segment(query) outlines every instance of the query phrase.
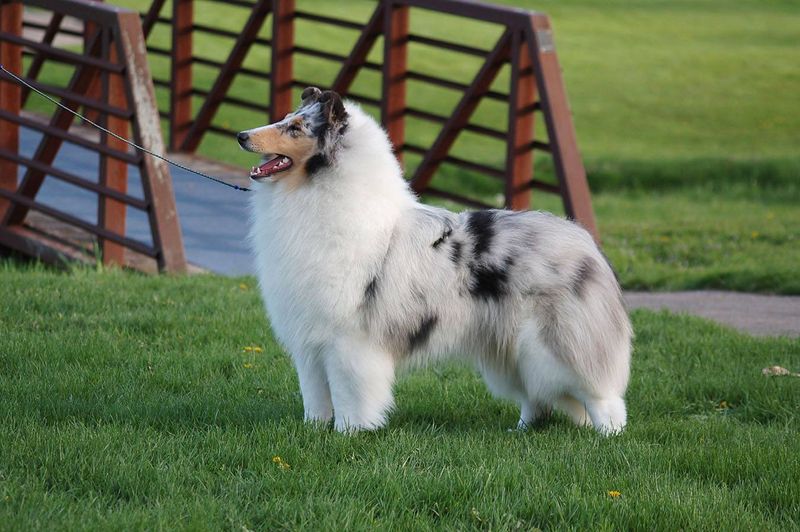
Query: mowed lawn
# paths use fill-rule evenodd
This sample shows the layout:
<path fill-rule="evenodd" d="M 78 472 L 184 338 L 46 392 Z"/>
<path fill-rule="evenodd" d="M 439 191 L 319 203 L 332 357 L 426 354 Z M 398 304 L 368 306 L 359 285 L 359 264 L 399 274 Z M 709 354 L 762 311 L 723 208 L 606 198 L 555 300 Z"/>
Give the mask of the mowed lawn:
<path fill-rule="evenodd" d="M 303 425 L 301 400 L 291 363 L 272 339 L 253 280 L 209 276 L 175 277 L 77 269 L 65 274 L 5 261 L 0 268 L 0 530 L 212 529 L 271 530 L 281 528 L 340 529 L 494 529 L 572 528 L 598 530 L 641 529 L 787 530 L 800 528 L 800 378 L 762 376 L 761 369 L 775 364 L 796 370 L 800 367 L 800 340 L 753 338 L 699 319 L 638 311 L 633 316 L 637 337 L 628 400 L 630 425 L 622 436 L 606 439 L 557 417 L 530 433 L 507 431 L 517 420 L 513 405 L 491 398 L 473 371 L 453 364 L 402 376 L 397 386 L 397 407 L 386 430 L 349 437 Z"/>

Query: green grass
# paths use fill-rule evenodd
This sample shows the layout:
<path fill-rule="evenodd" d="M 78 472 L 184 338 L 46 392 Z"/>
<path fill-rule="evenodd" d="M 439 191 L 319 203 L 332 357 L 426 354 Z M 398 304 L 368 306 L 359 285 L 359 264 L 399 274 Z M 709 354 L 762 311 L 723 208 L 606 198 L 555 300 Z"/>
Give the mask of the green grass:
<path fill-rule="evenodd" d="M 711 288 L 741 291 L 800 294 L 800 280 L 797 275 L 800 262 L 800 214 L 796 200 L 770 201 L 762 197 L 749 197 L 743 192 L 741 197 L 718 197 L 710 187 L 663 193 L 646 191 L 596 195 L 594 202 L 604 237 L 604 248 L 626 288 L 668 290 Z"/>
<path fill-rule="evenodd" d="M 711 287 L 748 291 L 799 294 L 795 265 L 800 263 L 800 155 L 800 69 L 796 68 L 800 26 L 800 5 L 794 0 L 678 0 L 614 0 L 600 4 L 589 0 L 514 1 L 510 3 L 547 12 L 553 21 L 557 48 L 605 247 L 627 288 L 670 289 Z M 415 33 L 449 38 L 487 49 L 497 37 L 499 28 L 413 9 L 410 23 Z M 411 69 L 468 82 L 480 65 L 476 60 L 411 44 Z M 501 204 L 501 183 L 444 165 L 432 184 Z M 347 54 L 357 33 L 298 21 L 296 43 Z M 446 115 L 451 111 L 460 94 L 409 81 L 408 104 Z M 453 151 L 456 155 L 500 167 L 504 151 L 501 143 L 462 133 Z M 373 9 L 372 2 L 300 0 L 298 8 L 365 21 Z M 196 11 L 197 22 L 239 31 L 247 11 L 202 1 Z M 202 154 L 249 167 L 253 156 L 240 151 L 231 138 L 209 133 L 199 149 Z M 295 77 L 325 85 L 331 82 L 338 66 L 327 61 L 297 56 Z M 224 104 L 214 124 L 241 130 L 265 121 L 252 112 Z M 240 75 L 231 88 L 233 96 L 250 99 L 268 96 L 268 82 Z M 473 122 L 498 129 L 506 125 L 503 107 L 490 102 L 480 105 Z M 197 55 L 224 61 L 232 41 L 211 37 L 197 40 Z M 432 141 L 438 129 L 425 121 L 408 119 L 408 138 L 423 145 Z M 379 97 L 379 77 L 366 71 L 357 78 L 354 91 Z M 245 61 L 246 67 L 261 68 L 269 64 L 269 49 L 256 46 Z M 533 207 L 563 213 L 560 203 L 549 195 L 534 193 Z M 209 89 L 216 78 L 214 69 L 198 66 L 193 74 L 199 87 Z M 151 68 L 157 77 L 168 77 L 168 60 L 152 55 Z M 169 36 L 168 26 L 156 25 L 152 42 L 166 47 Z M 552 163 L 539 157 L 535 164 L 538 177 L 552 178 Z M 509 73 L 503 70 L 494 88 L 505 91 Z M 162 110 L 167 108 L 167 92 L 157 89 Z M 115 0 L 119 4 L 141 9 L 141 2 Z M 44 73 L 58 80 L 67 74 L 54 69 Z M 413 170 L 420 159 L 408 156 L 408 170 Z M 380 41 L 370 59 L 380 62 Z M 269 36 L 269 23 L 260 34 Z"/>
<path fill-rule="evenodd" d="M 413 373 L 398 381 L 396 409 L 386 430 L 349 437 L 305 426 L 295 373 L 270 334 L 252 278 L 150 276 L 79 269 L 62 273 L 4 262 L 0 272 L 0 530 L 189 529 L 515 529 L 519 528 L 788 530 L 800 528 L 800 378 L 763 378 L 761 369 L 772 364 L 800 370 L 800 340 L 753 338 L 699 319 L 638 311 L 633 316 L 637 336 L 629 394 L 629 426 L 624 435 L 606 440 L 559 417 L 530 433 L 508 432 L 518 414 L 512 405 L 490 398 L 475 373 L 455 364 Z M 285 471 L 272 461 L 276 455 L 291 466 Z M 264 348 L 262 353 L 242 351 L 252 344 Z"/>

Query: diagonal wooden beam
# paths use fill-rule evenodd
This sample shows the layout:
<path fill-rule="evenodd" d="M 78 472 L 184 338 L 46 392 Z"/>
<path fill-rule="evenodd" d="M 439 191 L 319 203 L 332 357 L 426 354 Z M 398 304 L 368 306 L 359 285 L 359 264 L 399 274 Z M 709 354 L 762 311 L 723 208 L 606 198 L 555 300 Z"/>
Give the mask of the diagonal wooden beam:
<path fill-rule="evenodd" d="M 534 13 L 525 28 L 526 43 L 533 65 L 553 158 L 555 171 L 560 185 L 562 198 L 567 216 L 581 223 L 599 243 L 599 233 L 597 228 L 584 166 L 578 149 L 576 136 L 559 63 L 556 54 L 549 18 L 542 13 Z"/>
<path fill-rule="evenodd" d="M 98 71 L 97 67 L 86 64 L 78 65 L 67 87 L 67 91 L 78 94 L 85 94 L 89 89 L 96 78 Z M 44 133 L 35 153 L 33 159 L 47 165 L 52 165 L 63 141 L 60 137 Z M 32 198 L 38 193 L 46 173 L 36 168 L 28 168 L 18 188 L 17 193 L 28 198 Z M 1 225 L 21 224 L 29 209 L 24 205 L 17 203 L 8 208 Z M 73 114 L 59 107 L 55 112 L 49 124 L 50 126 L 64 131 L 68 130 L 74 119 Z M 90 56 L 96 57 L 100 51 L 101 40 L 99 31 L 95 31 L 86 52 Z M 80 104 L 70 100 L 62 99 L 60 103 L 73 111 L 77 110 Z"/>
<path fill-rule="evenodd" d="M 120 38 L 115 41 L 118 58 L 124 58 L 128 78 L 125 84 L 125 97 L 130 106 L 137 110 L 131 123 L 134 139 L 138 144 L 155 153 L 165 153 L 155 93 L 152 83 L 143 83 L 136 80 L 150 80 L 151 76 L 143 40 L 138 42 L 125 38 L 126 35 L 138 35 L 141 31 L 141 24 L 138 16 L 132 12 L 117 14 Z M 159 270 L 176 273 L 186 272 L 187 265 L 171 176 L 166 162 L 160 159 L 142 156 L 139 166 L 144 197 L 149 205 L 148 214 L 153 245 L 158 251 L 157 262 Z"/>
<path fill-rule="evenodd" d="M 60 28 L 64 15 L 59 13 L 54 12 L 42 38 L 42 43 L 51 45 Z M 40 72 L 45 60 L 45 54 L 40 51 L 34 57 L 28 69 L 27 76 L 29 79 L 36 80 Z M 31 91 L 26 86 L 22 90 L 22 106 L 24 107 Z"/>
<path fill-rule="evenodd" d="M 379 3 L 356 42 L 347 59 L 343 64 L 332 85 L 331 89 L 343 95 L 348 92 L 359 70 L 367 62 L 367 57 L 375 43 L 377 39 L 382 33 L 383 21 L 383 4 Z"/>
<path fill-rule="evenodd" d="M 143 34 L 146 40 L 147 39 L 156 23 L 159 15 L 164 5 L 166 0 L 154 0 L 146 13 L 142 18 L 142 24 Z"/>
<path fill-rule="evenodd" d="M 204 133 L 207 129 L 218 110 L 237 72 L 241 66 L 247 53 L 254 42 L 258 33 L 271 9 L 271 0 L 260 0 L 254 6 L 240 36 L 237 40 L 231 52 L 219 74 L 209 94 L 180 146 L 180 151 L 193 152 L 197 149 Z"/>
<path fill-rule="evenodd" d="M 426 154 L 417 169 L 411 181 L 411 186 L 415 192 L 420 193 L 426 189 L 436 171 L 455 141 L 460 132 L 468 122 L 479 103 L 481 98 L 486 94 L 509 54 L 511 41 L 511 31 L 507 28 L 491 51 L 469 87 L 464 93 L 451 117 L 446 122 L 430 150 Z"/>

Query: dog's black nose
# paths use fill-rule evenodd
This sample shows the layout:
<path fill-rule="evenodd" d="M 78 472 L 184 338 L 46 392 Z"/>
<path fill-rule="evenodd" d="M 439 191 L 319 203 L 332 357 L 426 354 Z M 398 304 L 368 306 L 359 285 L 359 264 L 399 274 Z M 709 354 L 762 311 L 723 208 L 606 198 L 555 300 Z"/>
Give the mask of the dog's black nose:
<path fill-rule="evenodd" d="M 240 145 L 244 145 L 244 143 L 248 141 L 249 137 L 249 136 L 247 132 L 239 132 L 237 135 L 237 139 L 240 144 Z"/>

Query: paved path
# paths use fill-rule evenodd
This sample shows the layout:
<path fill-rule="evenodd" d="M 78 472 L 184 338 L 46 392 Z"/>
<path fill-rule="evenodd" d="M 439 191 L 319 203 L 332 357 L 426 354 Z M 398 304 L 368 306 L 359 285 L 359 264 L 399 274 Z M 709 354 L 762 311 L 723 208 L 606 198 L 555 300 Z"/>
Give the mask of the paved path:
<path fill-rule="evenodd" d="M 645 292 L 626 292 L 625 298 L 629 308 L 666 309 L 675 312 L 694 314 L 726 324 L 751 334 L 763 336 L 780 335 L 795 337 L 800 337 L 800 296 L 776 296 L 717 291 L 692 291 L 688 292 L 655 293 Z"/>
<path fill-rule="evenodd" d="M 245 275 L 253 273 L 253 261 L 246 242 L 248 219 L 248 194 L 226 188 L 174 167 L 171 171 L 187 257 L 191 264 L 223 275 Z M 800 336 L 800 296 L 771 296 L 712 291 L 660 293 L 628 292 L 625 297 L 630 308 L 666 309 L 698 315 L 727 324 L 752 334 Z M 37 199 L 84 219 L 94 221 L 96 217 L 96 195 L 48 177 Z M 97 157 L 82 148 L 72 146 L 59 152 L 56 164 L 88 179 L 97 180 Z M 248 180 L 245 171 L 218 163 L 173 154 L 180 163 L 245 186 Z M 127 235 L 149 243 L 147 222 L 142 213 L 129 208 Z M 21 142 L 22 152 L 29 156 L 38 142 L 38 134 L 23 128 Z M 133 196 L 142 197 L 137 168 L 130 167 L 129 191 Z"/>

